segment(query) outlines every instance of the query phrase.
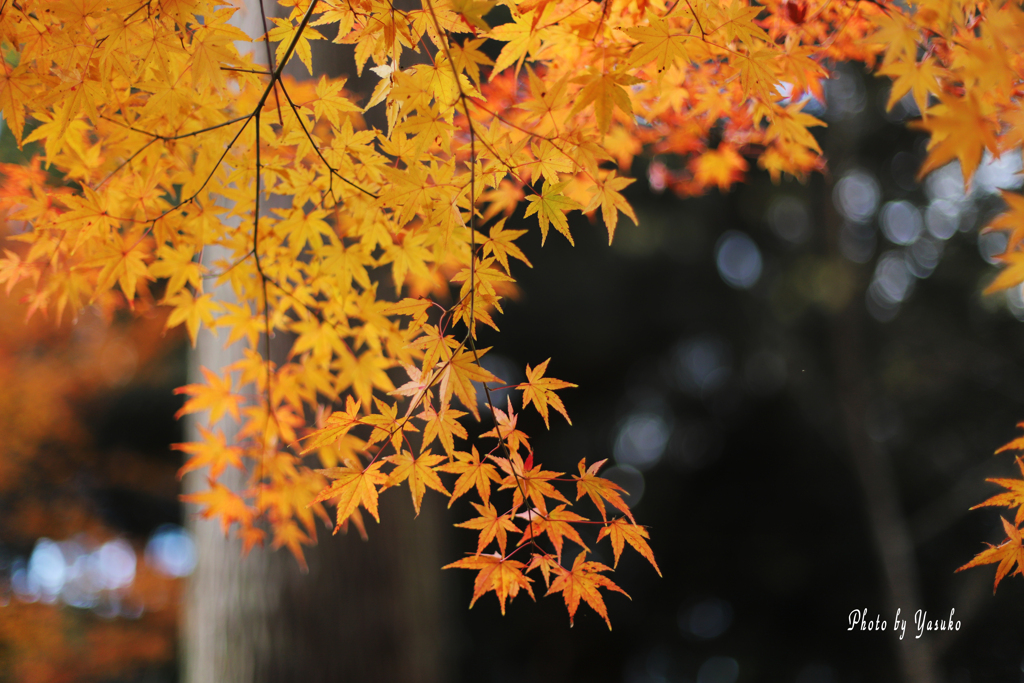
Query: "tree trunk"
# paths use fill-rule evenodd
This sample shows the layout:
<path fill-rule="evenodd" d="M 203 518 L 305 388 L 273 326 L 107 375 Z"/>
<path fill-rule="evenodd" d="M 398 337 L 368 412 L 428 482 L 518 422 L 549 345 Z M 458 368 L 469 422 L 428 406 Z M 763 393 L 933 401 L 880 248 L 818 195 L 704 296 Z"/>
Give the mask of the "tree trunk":
<path fill-rule="evenodd" d="M 355 532 L 347 536 L 322 534 L 318 545 L 307 550 L 309 573 L 303 575 L 291 553 L 257 548 L 243 559 L 239 540 L 226 540 L 218 523 L 197 519 L 191 506 L 186 516 L 198 548 L 198 562 L 186 592 L 182 638 L 182 672 L 185 683 L 241 683 L 342 681 L 432 683 L 447 679 L 443 656 L 448 640 L 441 568 L 445 557 L 441 527 L 442 500 L 426 497 L 420 517 L 414 519 L 411 503 L 397 491 L 381 496 L 381 526 L 369 528 L 370 540 L 364 543 Z M 218 370 L 241 358 L 240 343 L 223 350 L 222 343 L 203 329 L 191 362 L 191 381 L 199 381 L 199 365 Z M 253 0 L 246 0 L 239 17 L 242 28 L 251 36 L 263 33 L 259 5 Z M 185 481 L 186 492 L 205 487 L 202 474 L 190 474 Z M 225 473 L 220 482 L 242 489 L 246 475 Z M 220 425 L 230 443 L 235 436 L 236 425 L 228 419 Z M 214 291 L 221 301 L 232 296 L 229 285 Z M 207 252 L 203 259 L 210 264 L 220 257 Z M 193 422 L 188 438 L 200 441 Z"/>
<path fill-rule="evenodd" d="M 432 683 L 446 679 L 442 654 L 447 646 L 440 569 L 442 562 L 439 498 L 425 498 L 421 516 L 413 519 L 411 503 L 397 492 L 381 496 L 381 525 L 370 529 L 371 540 L 364 542 L 355 534 L 321 537 L 319 545 L 307 551 L 309 574 L 302 575 L 293 557 L 285 551 L 254 550 L 243 560 L 238 540 L 225 540 L 218 523 L 196 519 L 191 524 L 200 557 L 187 591 L 184 633 L 184 680 L 188 683 L 256 683 L 287 681 L 307 683 L 347 681 Z"/>

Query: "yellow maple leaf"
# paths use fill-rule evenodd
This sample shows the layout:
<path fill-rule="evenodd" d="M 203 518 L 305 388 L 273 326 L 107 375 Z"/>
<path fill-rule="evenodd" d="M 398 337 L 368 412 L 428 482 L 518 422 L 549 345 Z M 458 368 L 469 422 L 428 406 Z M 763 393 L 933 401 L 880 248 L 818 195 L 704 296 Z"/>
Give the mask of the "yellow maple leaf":
<path fill-rule="evenodd" d="M 598 183 L 592 190 L 595 194 L 583 211 L 587 213 L 600 207 L 603 220 L 609 234 L 609 245 L 612 242 L 617 224 L 619 211 L 627 216 L 637 225 L 638 221 L 633 209 L 620 191 L 635 182 L 634 178 L 618 177 L 613 169 L 606 178 Z"/>
<path fill-rule="evenodd" d="M 571 181 L 565 181 L 555 184 L 545 181 L 541 195 L 534 194 L 527 197 L 529 204 L 526 210 L 525 217 L 537 214 L 542 236 L 542 245 L 546 240 L 549 223 L 554 225 L 556 229 L 568 239 L 570 244 L 574 244 L 565 214 L 569 211 L 582 208 L 580 204 L 562 193 Z"/>
<path fill-rule="evenodd" d="M 378 470 L 384 465 L 384 460 L 378 460 L 363 468 L 354 467 L 347 465 L 319 470 L 315 470 L 334 481 L 322 490 L 310 504 L 337 498 L 335 504 L 337 508 L 336 526 L 334 532 L 336 534 L 361 505 L 379 522 L 378 507 L 378 486 L 383 485 L 387 482 L 387 476 Z"/>
<path fill-rule="evenodd" d="M 401 451 L 396 455 L 383 458 L 396 466 L 390 473 L 384 488 L 398 485 L 407 480 L 416 515 L 418 516 L 425 491 L 428 487 L 447 495 L 451 495 L 446 489 L 435 471 L 437 465 L 447 459 L 443 456 L 435 455 L 425 450 L 418 458 L 414 458 L 409 452 Z"/>
<path fill-rule="evenodd" d="M 550 377 L 544 377 L 550 358 L 533 368 L 527 365 L 526 370 L 527 382 L 519 384 L 516 388 L 524 391 L 522 404 L 523 410 L 532 403 L 543 418 L 546 426 L 550 429 L 548 414 L 549 405 L 563 415 L 569 424 L 572 424 L 561 400 L 554 392 L 559 389 L 577 387 L 577 385 Z"/>

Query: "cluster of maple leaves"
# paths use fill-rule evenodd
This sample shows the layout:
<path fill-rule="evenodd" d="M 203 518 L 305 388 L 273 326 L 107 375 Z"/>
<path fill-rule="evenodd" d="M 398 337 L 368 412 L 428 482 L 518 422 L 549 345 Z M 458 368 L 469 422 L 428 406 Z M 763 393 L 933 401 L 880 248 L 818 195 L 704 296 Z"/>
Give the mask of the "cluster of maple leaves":
<path fill-rule="evenodd" d="M 268 541 L 302 558 L 326 502 L 336 506 L 336 529 L 364 528 L 383 489 L 407 485 L 417 512 L 427 487 L 456 499 L 470 493 L 480 516 L 457 525 L 480 532 L 475 552 L 450 566 L 478 570 L 473 600 L 493 589 L 502 605 L 521 590 L 533 595 L 531 572 L 539 570 L 550 593 L 562 592 L 572 618 L 581 598 L 608 620 L 599 589 L 618 590 L 588 553 L 579 530 L 592 523 L 611 542 L 616 562 L 627 543 L 656 566 L 646 538 L 613 483 L 599 476 L 600 463 L 580 462 L 577 476 L 544 470 L 517 423 L 517 408 L 493 406 L 489 392 L 503 382 L 480 365 L 477 324 L 498 328 L 494 316 L 514 286 L 512 261 L 530 265 L 506 219 L 524 199 L 544 241 L 552 227 L 571 242 L 568 213 L 599 215 L 612 239 L 620 213 L 637 220 L 623 193 L 633 157 L 642 153 L 672 160 L 666 183 L 682 194 L 732 186 L 755 160 L 776 179 L 823 168 L 822 152 L 808 128 L 825 124 L 802 110 L 806 94 L 819 96 L 828 61 L 857 59 L 895 78 L 890 106 L 910 92 L 932 137 L 923 173 L 958 158 L 969 180 L 985 148 L 996 155 L 1020 145 L 1024 20 L 1018 3 L 923 0 L 905 10 L 887 3 L 844 0 L 499 0 L 424 0 L 418 9 L 402 10 L 387 0 L 283 0 L 271 12 L 255 51 L 239 51 L 251 38 L 230 23 L 237 9 L 208 0 L 1 0 L 0 111 L 18 143 L 39 143 L 42 152 L 1 203 L 22 231 L 0 261 L 0 283 L 22 295 L 29 310 L 73 314 L 94 302 L 158 300 L 195 340 L 200 326 L 227 330 L 227 344 L 246 342 L 243 359 L 179 390 L 189 396 L 180 414 L 210 411 L 202 442 L 178 445 L 190 456 L 181 473 L 208 468 L 209 490 L 188 497 L 251 546 Z M 352 44 L 360 73 L 370 62 L 379 82 L 365 101 L 344 90 L 344 79 L 295 80 L 283 71 L 295 57 L 313 74 L 311 40 Z M 569 418 L 556 391 L 573 385 L 547 376 L 547 362 L 527 368 L 520 411 L 532 405 L 548 423 L 550 408 Z M 479 419 L 476 383 L 482 383 L 492 428 L 465 451 L 466 418 Z M 250 472 L 249 487 L 240 493 L 217 481 L 228 466 Z M 240 422 L 239 441 L 230 443 L 214 425 L 226 414 Z M 1021 216 L 1011 214 L 995 226 L 1014 229 L 1010 251 L 1020 250 Z M 367 128 L 362 113 L 383 106 L 387 129 Z M 561 561 L 565 539 L 583 548 L 570 567 Z M 586 495 L 601 520 L 569 510 Z M 491 27 L 491 11 L 500 3 L 512 20 Z M 288 346 L 284 362 L 270 362 L 272 343 Z M 231 298 L 214 297 L 213 284 L 229 286 Z M 409 380 L 395 388 L 399 368 Z M 446 485 L 438 473 L 459 476 Z"/>

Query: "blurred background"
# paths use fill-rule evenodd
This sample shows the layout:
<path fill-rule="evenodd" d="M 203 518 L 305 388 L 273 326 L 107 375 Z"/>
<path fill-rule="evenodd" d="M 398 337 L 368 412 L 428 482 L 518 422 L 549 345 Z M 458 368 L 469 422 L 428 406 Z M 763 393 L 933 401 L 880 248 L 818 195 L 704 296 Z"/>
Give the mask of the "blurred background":
<path fill-rule="evenodd" d="M 0 296 L 0 681 L 376 680 L 673 683 L 943 681 L 954 683 L 1019 680 L 1024 669 L 1023 580 L 1008 578 L 992 596 L 993 567 L 954 573 L 985 546 L 1004 537 L 997 510 L 967 511 L 1001 489 L 984 478 L 1015 475 L 1012 455 L 991 456 L 1024 417 L 1024 301 L 1019 290 L 983 297 L 1006 236 L 979 231 L 1002 206 L 998 188 L 1021 188 L 1021 155 L 986 160 L 968 194 L 955 164 L 915 181 L 927 140 L 905 126 L 918 113 L 908 99 L 886 114 L 888 87 L 855 65 L 840 65 L 826 87 L 827 105 L 811 100 L 806 107 L 830 125 L 815 132 L 831 164 L 829 174 L 776 185 L 757 171 L 730 193 L 683 200 L 667 190 L 679 159 L 638 158 L 628 193 L 641 225 L 621 225 L 610 248 L 604 228 L 581 217 L 572 226 L 576 248 L 557 236 L 541 250 L 532 233 L 523 240 L 534 268 L 518 270 L 521 294 L 482 345 L 496 345 L 483 364 L 510 384 L 523 379 L 523 368 L 552 357 L 549 374 L 580 385 L 562 393 L 573 427 L 556 417 L 549 433 L 529 410 L 520 418 L 545 469 L 575 471 L 577 461 L 608 459 L 608 476 L 627 488 L 639 523 L 647 525 L 663 579 L 638 555 L 626 552 L 613 579 L 633 597 L 607 596 L 613 632 L 585 605 L 570 628 L 561 598 L 515 599 L 503 618 L 491 594 L 469 610 L 473 574 L 439 569 L 471 547 L 472 532 L 451 527 L 473 511 L 429 494 L 416 521 L 407 500 L 392 493 L 368 541 L 323 533 L 305 577 L 287 554 L 255 553 L 219 575 L 241 577 L 214 627 L 194 606 L 217 601 L 210 582 L 184 583 L 205 570 L 195 524 L 177 503 L 181 454 L 168 446 L 184 439 L 173 388 L 187 382 L 187 350 L 180 335 L 165 334 L 158 310 L 116 313 L 112 301 L 59 326 L 36 315 L 24 326 L 25 307 Z M 205 679 L 189 666 L 189 632 L 199 625 L 240 663 Z M 912 614 L 920 609 L 961 628 L 916 637 Z M 852 610 L 889 621 L 888 632 L 847 631 Z M 890 630 L 896 607 L 909 622 L 903 642 Z M 25 163 L 7 136 L 0 137 L 5 162 Z M 610 547 L 586 539 L 596 560 L 612 564 Z M 237 558 L 238 549 L 226 543 L 220 557 Z"/>

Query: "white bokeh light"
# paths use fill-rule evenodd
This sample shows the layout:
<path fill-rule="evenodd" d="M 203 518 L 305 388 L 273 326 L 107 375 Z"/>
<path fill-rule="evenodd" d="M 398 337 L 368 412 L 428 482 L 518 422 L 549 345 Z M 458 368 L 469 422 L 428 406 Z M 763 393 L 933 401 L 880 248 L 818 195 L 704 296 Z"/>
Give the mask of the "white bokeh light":
<path fill-rule="evenodd" d="M 880 221 L 883 233 L 890 242 L 900 245 L 910 245 L 917 241 L 924 230 L 924 221 L 918 208 L 907 201 L 892 201 L 886 203 L 881 212 Z"/>
<path fill-rule="evenodd" d="M 134 551 L 129 543 L 122 539 L 115 539 L 102 545 L 92 556 L 103 588 L 113 590 L 125 587 L 133 581 L 136 573 L 136 557 Z"/>
<path fill-rule="evenodd" d="M 983 158 L 972 180 L 976 193 L 997 194 L 1002 190 L 1019 189 L 1024 183 L 1024 175 L 1021 175 L 1022 169 L 1022 159 L 1021 152 L 1019 148 L 1004 153 L 997 159 L 986 149 Z"/>
<path fill-rule="evenodd" d="M 760 251 L 755 242 L 748 236 L 741 232 L 731 230 L 722 235 L 717 244 L 715 250 L 716 266 L 720 275 L 725 282 L 736 289 L 748 289 L 754 286 L 759 279 L 762 271 L 762 259 Z"/>
<path fill-rule="evenodd" d="M 649 469 L 658 463 L 664 454 L 671 431 L 671 425 L 661 416 L 655 413 L 641 412 L 629 415 L 618 428 L 614 445 L 614 458 L 619 465 L 628 465 L 642 471 Z"/>
<path fill-rule="evenodd" d="M 67 566 L 59 545 L 48 538 L 41 538 L 37 542 L 29 561 L 27 569 L 29 582 L 37 586 L 42 600 L 51 602 L 60 592 L 64 584 L 67 573 Z"/>
<path fill-rule="evenodd" d="M 167 577 L 181 577 L 188 576 L 194 570 L 196 563 L 196 549 L 193 540 L 183 528 L 177 525 L 164 525 L 157 529 L 147 544 L 145 552 L 146 563 Z"/>
<path fill-rule="evenodd" d="M 842 215 L 851 221 L 860 222 L 865 222 L 871 219 L 877 210 L 880 199 L 880 190 L 877 180 L 869 174 L 860 170 L 854 170 L 844 175 L 835 186 L 833 193 L 833 202 Z"/>
<path fill-rule="evenodd" d="M 930 202 L 925 214 L 925 224 L 928 231 L 932 236 L 942 240 L 947 240 L 957 232 L 959 226 L 961 212 L 959 207 L 956 203 L 943 199 L 936 199 Z"/>
<path fill-rule="evenodd" d="M 878 284 L 880 294 L 884 296 L 887 301 L 894 304 L 902 302 L 908 297 L 913 286 L 914 279 L 907 266 L 906 260 L 902 253 L 896 250 L 885 253 L 879 260 L 874 275 L 873 282 Z"/>

